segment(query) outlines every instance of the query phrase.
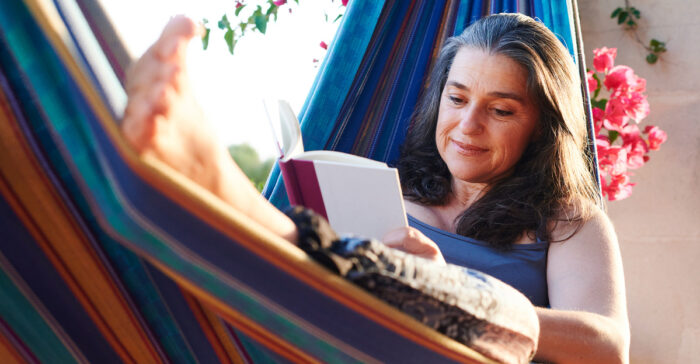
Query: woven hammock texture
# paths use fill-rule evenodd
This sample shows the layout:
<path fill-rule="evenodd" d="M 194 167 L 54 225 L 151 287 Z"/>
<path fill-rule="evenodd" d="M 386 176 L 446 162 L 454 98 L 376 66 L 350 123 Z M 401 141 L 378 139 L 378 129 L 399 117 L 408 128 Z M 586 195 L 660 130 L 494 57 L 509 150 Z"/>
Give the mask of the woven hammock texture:
<path fill-rule="evenodd" d="M 131 61 L 96 0 L 19 0 L 0 2 L 0 354 L 2 363 L 56 363 L 371 362 L 494 362 L 487 357 L 436 332 L 319 265 L 294 246 L 270 233 L 156 160 L 141 159 L 130 150 L 119 134 L 118 121 L 126 99 L 122 86 L 125 70 Z M 300 116 L 307 149 L 336 149 L 391 162 L 396 156 L 412 109 L 440 43 L 476 19 L 489 13 L 520 11 L 537 17 L 557 33 L 575 56 L 574 6 L 564 1 L 394 1 L 354 0 L 349 7 Z M 267 194 L 281 206 L 286 202 L 276 170 L 267 187 Z"/>

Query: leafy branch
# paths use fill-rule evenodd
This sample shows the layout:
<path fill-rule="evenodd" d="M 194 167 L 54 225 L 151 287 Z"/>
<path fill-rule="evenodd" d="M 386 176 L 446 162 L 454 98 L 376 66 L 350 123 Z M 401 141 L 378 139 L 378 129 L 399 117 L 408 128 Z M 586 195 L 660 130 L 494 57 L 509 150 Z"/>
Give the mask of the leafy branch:
<path fill-rule="evenodd" d="M 637 29 L 638 25 L 637 21 L 641 18 L 641 12 L 636 8 L 629 5 L 629 0 L 625 0 L 625 6 L 616 8 L 611 15 L 613 19 L 617 18 L 617 24 L 623 26 L 625 30 L 632 32 L 636 41 L 646 49 L 648 53 L 646 57 L 647 63 L 654 64 L 658 61 L 660 54 L 666 52 L 666 43 L 653 38 L 647 43 L 640 38 Z"/>
<path fill-rule="evenodd" d="M 236 0 L 233 16 L 229 17 L 230 14 L 224 14 L 217 23 L 217 27 L 224 32 L 224 39 L 228 47 L 229 51 L 232 55 L 238 42 L 246 33 L 251 31 L 265 34 L 267 29 L 268 23 L 272 20 L 277 21 L 278 12 L 281 7 L 287 5 L 287 0 L 260 0 L 256 1 L 252 0 Z M 205 50 L 208 48 L 211 29 L 209 25 L 209 20 L 205 18 L 202 20 L 205 30 L 202 40 L 202 45 Z M 344 7 L 347 6 L 348 0 L 341 0 L 340 6 Z M 343 16 L 342 12 L 331 21 L 336 22 Z M 330 22 L 328 13 L 325 13 L 326 22 Z M 295 5 L 299 5 L 299 0 L 294 0 Z M 290 14 L 293 10 L 289 8 Z M 251 4 L 257 2 L 261 4 Z"/>
<path fill-rule="evenodd" d="M 241 13 L 248 5 L 241 1 L 236 1 L 233 20 L 229 19 L 225 13 L 217 23 L 217 27 L 224 31 L 224 39 L 228 47 L 229 52 L 233 54 L 237 43 L 247 31 L 259 32 L 264 35 L 271 18 L 276 21 L 279 8 L 287 2 L 285 1 L 279 1 L 268 0 L 261 5 L 256 5 L 254 11 L 246 17 L 241 17 Z M 202 38 L 203 49 L 208 49 L 210 31 L 209 22 L 206 18 L 201 21 L 205 28 L 205 32 Z M 294 0 L 297 5 L 299 0 Z"/>

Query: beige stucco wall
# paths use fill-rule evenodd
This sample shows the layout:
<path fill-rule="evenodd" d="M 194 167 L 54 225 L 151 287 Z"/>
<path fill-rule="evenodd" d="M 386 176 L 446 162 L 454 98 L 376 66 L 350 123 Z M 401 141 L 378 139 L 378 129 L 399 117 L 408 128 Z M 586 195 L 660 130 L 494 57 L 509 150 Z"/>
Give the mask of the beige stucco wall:
<path fill-rule="evenodd" d="M 645 50 L 610 18 L 611 11 L 625 2 L 604 0 L 583 0 L 579 4 L 587 64 L 592 65 L 592 49 L 604 46 L 619 48 L 616 64 L 628 64 L 642 77 L 646 78 L 651 113 L 645 122 L 658 125 L 668 133 L 668 140 L 658 152 L 652 153 L 650 162 L 635 173 L 633 181 L 638 183 L 629 199 L 608 203 L 609 214 L 615 226 L 621 246 L 626 278 L 629 312 L 632 332 L 631 363 L 700 363 L 700 195 L 698 188 L 700 169 L 700 24 L 700 0 L 634 0 L 630 3 L 642 12 L 638 35 L 643 39 L 656 38 L 667 43 L 668 51 L 655 66 L 645 63 Z"/>

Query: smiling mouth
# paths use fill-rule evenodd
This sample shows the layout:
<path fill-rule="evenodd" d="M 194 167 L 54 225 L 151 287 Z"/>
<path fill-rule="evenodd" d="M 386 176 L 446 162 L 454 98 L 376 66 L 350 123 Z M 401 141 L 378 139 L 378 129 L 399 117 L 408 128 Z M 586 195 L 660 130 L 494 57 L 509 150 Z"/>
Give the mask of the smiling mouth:
<path fill-rule="evenodd" d="M 464 155 L 473 156 L 479 155 L 484 153 L 489 150 L 484 148 L 479 147 L 466 143 L 462 143 L 451 139 L 452 144 L 456 147 L 457 152 Z"/>

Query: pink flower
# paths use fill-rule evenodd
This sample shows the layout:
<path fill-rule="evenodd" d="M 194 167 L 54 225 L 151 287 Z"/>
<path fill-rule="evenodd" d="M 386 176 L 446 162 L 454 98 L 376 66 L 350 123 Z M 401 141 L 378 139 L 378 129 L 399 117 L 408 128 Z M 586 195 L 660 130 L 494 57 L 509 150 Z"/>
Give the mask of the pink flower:
<path fill-rule="evenodd" d="M 244 5 L 241 1 L 236 1 L 235 6 L 235 8 L 239 8 Z"/>
<path fill-rule="evenodd" d="M 593 50 L 594 56 L 593 62 L 595 69 L 599 72 L 604 73 L 613 67 L 615 57 L 616 59 L 617 49 L 615 48 L 610 48 L 605 47 Z"/>
<path fill-rule="evenodd" d="M 597 107 L 593 107 L 592 111 L 592 115 L 594 123 L 595 136 L 596 135 L 598 135 L 603 125 L 604 115 L 605 117 L 605 112 L 601 109 Z"/>
<path fill-rule="evenodd" d="M 654 150 L 659 150 L 661 144 L 665 142 L 667 138 L 667 134 L 657 126 L 652 126 L 650 125 L 645 128 L 644 133 L 649 135 L 648 136 L 649 149 Z"/>
<path fill-rule="evenodd" d="M 284 4 L 288 1 L 284 0 L 275 0 L 277 1 L 273 1 L 273 4 L 277 6 L 285 5 Z"/>
<path fill-rule="evenodd" d="M 587 82 L 589 91 L 592 95 L 594 93 L 598 86 L 598 81 L 593 77 L 594 73 L 593 71 L 588 71 L 587 74 Z"/>
<path fill-rule="evenodd" d="M 347 6 L 348 2 L 348 0 L 341 0 L 341 2 L 343 6 Z"/>
<path fill-rule="evenodd" d="M 648 159 L 646 155 L 648 151 L 646 144 L 643 139 L 639 138 L 639 142 L 635 141 L 630 143 L 623 147 L 627 150 L 627 168 L 632 169 L 637 169 L 643 166 Z"/>
<path fill-rule="evenodd" d="M 328 45 L 323 41 L 321 41 L 320 46 L 322 48 L 327 50 L 328 49 Z"/>
<path fill-rule="evenodd" d="M 604 83 L 605 87 L 609 90 L 614 90 L 620 92 L 625 92 L 629 91 L 634 92 L 644 92 L 645 90 L 646 80 L 635 75 L 633 70 L 629 67 L 624 65 L 618 65 L 611 69 L 605 78 Z"/>
<path fill-rule="evenodd" d="M 618 146 L 612 146 L 607 149 L 607 154 L 604 156 L 603 161 L 606 166 L 608 166 L 607 171 L 612 175 L 616 175 L 624 173 L 627 171 L 627 151 L 625 148 Z"/>
<path fill-rule="evenodd" d="M 629 182 L 629 174 L 620 174 L 618 175 L 611 175 L 609 184 L 605 179 L 606 178 L 601 178 L 602 189 L 603 195 L 607 195 L 609 201 L 620 200 L 626 198 L 630 196 L 632 192 L 632 188 L 635 184 Z"/>
<path fill-rule="evenodd" d="M 633 119 L 638 123 L 648 115 L 650 111 L 649 105 L 646 96 L 639 92 L 631 92 L 626 100 L 627 106 L 625 110 L 628 116 Z"/>
<path fill-rule="evenodd" d="M 627 169 L 627 152 L 625 148 L 618 146 L 610 146 L 609 141 L 603 136 L 599 136 L 597 139 L 597 148 L 599 167 L 602 171 L 615 175 L 625 173 Z"/>
<path fill-rule="evenodd" d="M 620 134 L 623 141 L 623 146 L 627 151 L 627 167 L 631 169 L 641 168 L 648 159 L 647 153 L 650 151 L 645 140 L 641 137 L 639 127 L 635 124 L 631 123 L 623 128 Z"/>
<path fill-rule="evenodd" d="M 605 116 L 603 123 L 604 127 L 609 130 L 614 130 L 620 132 L 624 126 L 628 123 L 629 117 L 626 111 L 627 107 L 625 99 L 620 97 L 611 97 L 606 105 Z"/>

